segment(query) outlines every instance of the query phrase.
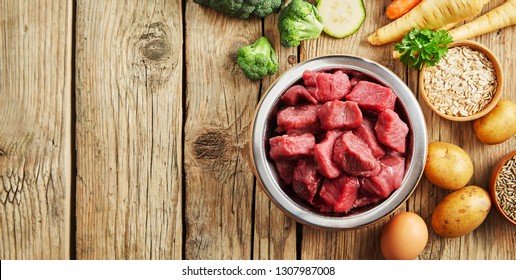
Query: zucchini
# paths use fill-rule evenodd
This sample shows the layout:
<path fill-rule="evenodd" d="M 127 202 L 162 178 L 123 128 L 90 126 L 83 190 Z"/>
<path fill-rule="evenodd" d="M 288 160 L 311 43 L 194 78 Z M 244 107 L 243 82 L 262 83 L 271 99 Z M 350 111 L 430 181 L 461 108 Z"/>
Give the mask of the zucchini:
<path fill-rule="evenodd" d="M 316 6 L 324 25 L 323 31 L 330 36 L 337 38 L 344 38 L 356 32 L 362 25 L 366 17 L 366 12 L 363 0 L 318 0 Z"/>

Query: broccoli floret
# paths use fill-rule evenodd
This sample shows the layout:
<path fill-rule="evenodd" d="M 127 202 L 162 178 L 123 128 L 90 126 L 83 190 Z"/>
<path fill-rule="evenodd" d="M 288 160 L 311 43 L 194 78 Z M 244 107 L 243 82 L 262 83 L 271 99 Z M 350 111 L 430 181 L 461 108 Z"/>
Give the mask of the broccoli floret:
<path fill-rule="evenodd" d="M 253 12 L 254 15 L 262 18 L 274 13 L 280 10 L 281 7 L 285 0 L 268 0 L 270 1 L 264 0 L 248 0 L 248 2 L 255 6 L 255 10 Z"/>
<path fill-rule="evenodd" d="M 300 42 L 304 40 L 317 39 L 320 35 L 324 27 L 317 8 L 311 3 L 300 0 L 292 0 L 281 12 L 278 23 L 278 27 L 280 34 L 281 44 L 286 47 L 294 47 L 299 46 Z"/>
<path fill-rule="evenodd" d="M 264 17 L 278 11 L 281 7 L 284 1 L 285 0 L 194 0 L 195 3 L 201 4 L 209 7 L 215 10 L 230 16 L 246 19 L 252 16 L 259 17 Z"/>
<path fill-rule="evenodd" d="M 278 63 L 275 51 L 267 38 L 262 36 L 253 43 L 253 44 L 240 48 L 237 53 L 238 58 L 237 62 L 240 67 L 247 78 L 254 80 L 261 79 L 267 75 L 272 75 L 276 73 L 278 69 Z"/>

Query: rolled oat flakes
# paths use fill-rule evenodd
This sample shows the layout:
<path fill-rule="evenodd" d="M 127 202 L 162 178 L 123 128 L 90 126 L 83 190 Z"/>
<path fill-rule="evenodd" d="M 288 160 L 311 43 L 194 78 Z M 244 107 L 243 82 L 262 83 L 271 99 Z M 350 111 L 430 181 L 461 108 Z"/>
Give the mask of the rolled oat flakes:
<path fill-rule="evenodd" d="M 496 91 L 497 85 L 497 81 L 496 72 L 492 63 L 484 53 L 473 49 L 467 46 L 459 46 L 450 48 L 446 56 L 440 60 L 440 62 L 434 66 L 426 68 L 423 77 L 423 86 L 426 92 L 428 101 L 440 112 L 447 115 L 462 117 L 469 116 L 477 113 L 487 106 L 492 99 Z"/>

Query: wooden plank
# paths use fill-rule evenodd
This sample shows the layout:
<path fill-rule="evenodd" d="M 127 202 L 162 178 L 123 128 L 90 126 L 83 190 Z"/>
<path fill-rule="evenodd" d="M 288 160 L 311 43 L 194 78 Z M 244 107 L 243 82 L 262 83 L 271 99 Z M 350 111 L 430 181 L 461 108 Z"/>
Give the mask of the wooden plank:
<path fill-rule="evenodd" d="M 493 206 L 485 222 L 473 232 L 460 238 L 449 239 L 439 237 L 430 230 L 429 243 L 420 258 L 459 259 L 516 259 L 516 253 L 512 248 L 516 248 L 516 243 L 513 226 L 503 220 L 501 216 Z M 471 122 L 463 123 L 450 122 L 440 118 L 428 110 L 424 102 L 420 101 L 426 117 L 429 130 L 429 141 L 447 141 L 461 146 L 470 156 L 474 164 L 474 174 L 469 183 L 488 188 L 488 177 L 495 163 L 504 155 L 513 150 L 516 145 L 516 137 L 512 137 L 509 141 L 496 145 L 485 145 L 478 141 L 474 133 Z M 486 45 L 500 59 L 506 78 L 504 85 L 503 97 L 516 102 L 516 85 L 510 81 L 510 73 L 516 73 L 516 62 L 506 54 L 515 52 L 514 43 L 516 36 L 516 27 L 511 27 L 471 39 Z M 414 207 L 421 209 L 423 216 L 429 225 L 431 214 L 437 202 L 449 192 L 437 188 L 424 179 L 421 187 L 416 194 L 416 198 L 420 195 L 421 201 L 414 199 Z M 486 12 L 504 2 L 503 0 L 494 0 L 483 10 Z M 417 85 L 417 76 L 412 74 L 409 78 L 409 84 Z"/>
<path fill-rule="evenodd" d="M 336 40 L 324 35 L 316 41 L 302 43 L 301 60 L 332 53 L 346 53 L 372 59 L 386 66 L 404 79 L 417 96 L 426 119 L 430 141 L 445 141 L 454 143 L 464 148 L 474 161 L 475 171 L 470 183 L 487 187 L 488 175 L 495 162 L 503 155 L 514 149 L 516 142 L 514 137 L 504 143 L 492 146 L 482 144 L 476 139 L 470 123 L 461 123 L 446 121 L 430 111 L 418 93 L 418 72 L 404 67 L 397 61 L 391 58 L 391 52 L 394 44 L 377 47 L 372 47 L 365 42 L 366 36 L 377 28 L 387 23 L 384 13 L 385 7 L 390 1 L 371 1 L 364 1 L 368 14 L 366 21 L 358 33 L 348 38 Z M 423 259 L 515 259 L 516 253 L 511 249 L 516 246 L 512 229 L 493 208 L 484 224 L 473 232 L 460 238 L 449 239 L 437 236 L 430 228 L 431 214 L 438 202 L 449 192 L 436 188 L 423 177 L 415 192 L 405 204 L 395 212 L 412 211 L 421 215 L 429 227 L 429 240 L 426 248 L 418 258 Z M 387 219 L 377 224 L 363 229 L 343 232 L 320 231 L 303 226 L 301 254 L 303 259 L 381 259 L 379 237 L 383 226 Z M 516 27 L 512 27 L 473 39 L 486 45 L 501 59 L 505 74 L 516 72 L 514 60 L 505 54 L 514 52 L 514 48 L 510 42 L 516 38 Z M 504 97 L 516 101 L 516 86 L 506 81 L 504 88 Z M 488 10 L 504 2 L 500 0 L 493 2 L 484 10 Z M 328 244 L 334 244 L 328 248 Z"/>
<path fill-rule="evenodd" d="M 291 260 L 297 258 L 296 251 L 296 234 L 297 224 L 294 219 L 287 216 L 277 207 L 273 204 L 258 183 L 255 194 L 254 233 L 254 242 L 253 259 L 265 260 L 274 259 L 283 259 Z M 279 14 L 274 14 L 264 18 L 264 35 L 269 39 L 275 50 L 278 57 L 279 68 L 278 72 L 274 75 L 266 77 L 262 80 L 262 97 L 273 81 L 283 73 L 297 64 L 297 48 L 286 48 L 281 46 L 280 41 L 279 32 L 277 27 Z"/>
<path fill-rule="evenodd" d="M 72 1 L 61 1 L 41 2 L 9 0 L 0 2 L 0 180 L 0 259 L 70 259 L 70 217 L 71 161 L 71 75 Z"/>
<path fill-rule="evenodd" d="M 236 52 L 240 47 L 250 44 L 261 35 L 261 21 L 257 19 L 243 20 L 229 17 L 189 1 L 186 5 L 186 73 L 187 81 L 185 137 L 185 166 L 186 184 L 185 191 L 186 259 L 250 259 L 252 246 L 252 212 L 254 181 L 248 162 L 248 136 L 251 120 L 259 97 L 260 81 L 251 82 L 243 74 L 236 62 Z"/>
<path fill-rule="evenodd" d="M 182 139 L 183 99 L 182 76 L 183 63 L 182 42 L 182 0 L 163 1 L 78 1 L 77 8 L 77 165 L 77 259 L 180 259 L 182 255 L 182 152 L 181 147 Z"/>
<path fill-rule="evenodd" d="M 301 61 L 319 56 L 331 54 L 347 54 L 362 57 L 376 61 L 390 69 L 403 78 L 405 73 L 405 67 L 398 61 L 391 59 L 392 46 L 380 47 L 375 47 L 368 44 L 365 39 L 372 30 L 381 26 L 387 22 L 384 13 L 383 1 L 366 1 L 363 2 L 366 6 L 367 16 L 364 23 L 357 33 L 343 39 L 335 39 L 323 33 L 318 40 L 306 41 L 301 44 Z M 301 251 L 302 259 L 377 259 L 381 257 L 379 250 L 379 235 L 382 224 L 377 222 L 377 224 L 359 230 L 339 231 L 323 231 L 305 226 L 303 228 Z"/>

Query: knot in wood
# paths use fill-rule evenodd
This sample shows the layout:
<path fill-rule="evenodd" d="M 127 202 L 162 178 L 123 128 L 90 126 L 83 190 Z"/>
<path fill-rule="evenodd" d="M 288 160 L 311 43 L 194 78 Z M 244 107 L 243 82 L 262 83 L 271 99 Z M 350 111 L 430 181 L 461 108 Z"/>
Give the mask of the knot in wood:
<path fill-rule="evenodd" d="M 210 131 L 201 135 L 195 140 L 194 145 L 195 154 L 196 158 L 201 159 L 217 159 L 223 157 L 225 153 L 227 143 L 226 138 L 222 132 L 216 131 Z"/>
<path fill-rule="evenodd" d="M 140 49 L 142 57 L 146 59 L 154 61 L 158 61 L 163 60 L 168 58 L 171 52 L 171 44 L 170 39 L 167 34 L 169 33 L 168 27 L 164 23 L 160 22 L 156 22 L 149 25 L 146 33 L 140 36 Z"/>
<path fill-rule="evenodd" d="M 296 64 L 297 62 L 297 56 L 293 55 L 289 55 L 288 58 L 288 63 L 291 64 Z"/>
<path fill-rule="evenodd" d="M 144 57 L 151 60 L 159 60 L 162 58 L 166 57 L 170 52 L 170 45 L 165 39 L 161 38 L 155 38 L 150 40 L 144 44 L 142 52 Z"/>

